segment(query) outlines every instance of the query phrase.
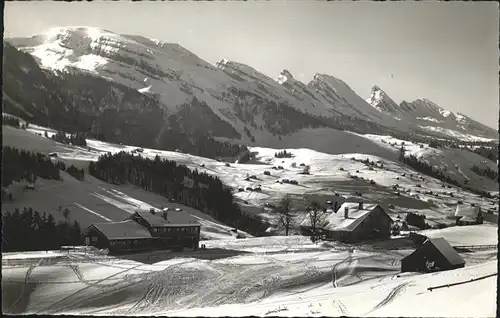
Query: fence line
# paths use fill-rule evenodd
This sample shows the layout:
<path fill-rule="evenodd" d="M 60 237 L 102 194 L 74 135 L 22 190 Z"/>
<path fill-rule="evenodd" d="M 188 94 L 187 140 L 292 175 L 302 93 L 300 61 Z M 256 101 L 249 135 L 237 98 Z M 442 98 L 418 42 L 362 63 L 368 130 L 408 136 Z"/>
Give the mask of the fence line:
<path fill-rule="evenodd" d="M 466 281 L 454 283 L 442 285 L 427 288 L 427 290 L 432 291 L 432 290 L 447 287 L 454 286 L 462 284 L 464 284 L 480 280 L 488 278 L 497 275 L 497 273 L 493 273 L 495 274 L 491 274 L 477 278 L 473 279 L 471 279 L 468 281 Z"/>

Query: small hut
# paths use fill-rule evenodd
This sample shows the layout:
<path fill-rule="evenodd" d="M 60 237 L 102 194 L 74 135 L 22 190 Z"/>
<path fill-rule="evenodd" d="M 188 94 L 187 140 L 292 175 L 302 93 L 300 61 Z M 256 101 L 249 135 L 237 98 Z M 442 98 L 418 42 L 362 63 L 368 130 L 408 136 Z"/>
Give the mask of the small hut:
<path fill-rule="evenodd" d="M 465 262 L 461 256 L 456 251 L 444 238 L 435 238 L 431 239 L 428 239 L 418 248 L 412 253 L 401 260 L 401 272 L 431 272 L 456 269 L 457 268 L 461 268 L 465 266 Z"/>

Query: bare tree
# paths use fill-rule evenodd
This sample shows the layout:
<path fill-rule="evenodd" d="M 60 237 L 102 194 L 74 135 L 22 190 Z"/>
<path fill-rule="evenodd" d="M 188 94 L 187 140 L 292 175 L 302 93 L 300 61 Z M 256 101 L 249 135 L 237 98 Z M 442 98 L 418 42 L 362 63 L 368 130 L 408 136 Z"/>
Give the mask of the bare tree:
<path fill-rule="evenodd" d="M 71 212 L 68 208 L 64 208 L 64 210 L 62 212 L 63 215 L 66 220 L 70 219 L 69 218 L 69 216 Z"/>
<path fill-rule="evenodd" d="M 276 209 L 276 213 L 278 214 L 279 218 L 279 224 L 284 227 L 285 231 L 285 235 L 288 236 L 290 230 L 294 223 L 293 220 L 293 216 L 291 215 L 292 201 L 290 195 L 287 194 L 280 202 L 279 206 Z"/>
<path fill-rule="evenodd" d="M 311 202 L 307 208 L 308 215 L 310 224 L 311 238 L 312 241 L 315 242 L 319 239 L 321 232 L 321 228 L 320 228 L 322 221 L 323 223 L 323 218 L 324 214 L 323 214 L 319 205 L 317 202 Z"/>

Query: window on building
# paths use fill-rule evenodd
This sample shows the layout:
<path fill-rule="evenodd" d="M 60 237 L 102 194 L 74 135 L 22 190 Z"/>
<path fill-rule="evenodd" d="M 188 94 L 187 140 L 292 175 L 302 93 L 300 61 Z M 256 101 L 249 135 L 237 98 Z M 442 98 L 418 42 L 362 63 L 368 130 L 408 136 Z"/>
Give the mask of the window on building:
<path fill-rule="evenodd" d="M 97 237 L 92 237 L 91 239 L 93 243 L 97 242 L 98 237 L 97 239 Z"/>

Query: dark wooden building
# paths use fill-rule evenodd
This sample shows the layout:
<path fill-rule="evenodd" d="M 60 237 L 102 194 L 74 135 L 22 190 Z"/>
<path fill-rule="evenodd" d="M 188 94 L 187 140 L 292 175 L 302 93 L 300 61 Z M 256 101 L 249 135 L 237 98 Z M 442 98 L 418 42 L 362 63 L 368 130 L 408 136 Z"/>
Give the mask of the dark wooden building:
<path fill-rule="evenodd" d="M 420 229 L 426 229 L 425 215 L 422 215 L 411 212 L 408 212 L 405 219 L 408 225 L 414 226 Z"/>
<path fill-rule="evenodd" d="M 155 242 L 155 246 L 159 248 L 167 248 L 172 246 L 194 248 L 198 247 L 200 236 L 200 224 L 191 216 L 187 212 L 172 210 L 170 211 L 152 211 L 147 212 L 145 211 L 137 212 L 130 218 L 134 221 L 148 229 L 152 236 Z"/>
<path fill-rule="evenodd" d="M 429 272 L 447 270 L 465 267 L 465 262 L 461 256 L 456 251 L 444 238 L 434 238 L 427 240 L 411 254 L 401 260 L 401 272 Z"/>
<path fill-rule="evenodd" d="M 94 223 L 84 230 L 83 233 L 86 245 L 91 245 L 101 249 L 109 249 L 110 254 L 126 252 L 166 249 L 182 250 L 184 248 L 198 248 L 200 237 L 200 224 L 192 217 L 187 213 L 183 211 L 168 211 L 152 210 L 150 211 L 142 211 L 134 213 L 131 217 L 124 221 L 118 222 Z"/>

